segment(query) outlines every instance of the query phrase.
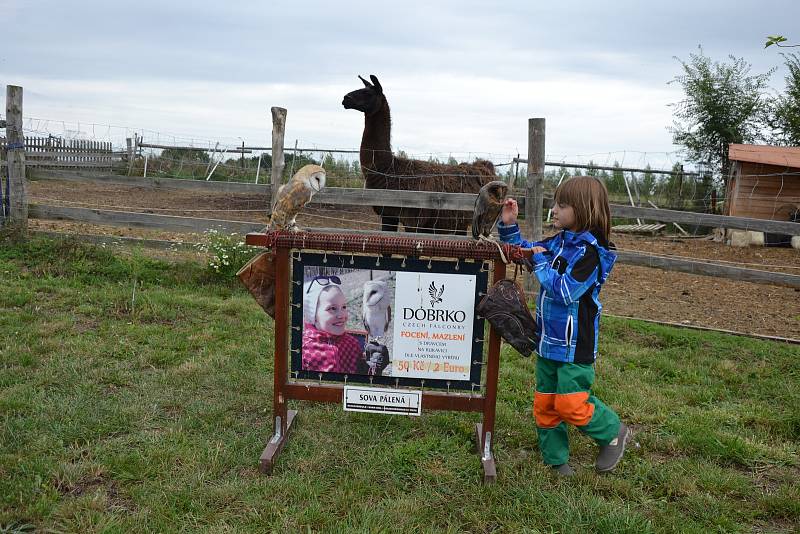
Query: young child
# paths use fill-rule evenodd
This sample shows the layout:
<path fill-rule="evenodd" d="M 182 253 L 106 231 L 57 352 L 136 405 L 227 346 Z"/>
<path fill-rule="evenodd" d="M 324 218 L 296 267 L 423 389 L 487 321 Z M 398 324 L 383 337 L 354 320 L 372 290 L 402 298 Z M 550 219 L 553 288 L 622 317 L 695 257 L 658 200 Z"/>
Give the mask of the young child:
<path fill-rule="evenodd" d="M 597 296 L 617 257 L 609 240 L 611 219 L 607 192 L 602 182 L 594 177 L 576 177 L 562 183 L 555 191 L 552 221 L 559 233 L 540 242 L 529 242 L 522 239 L 517 222 L 518 208 L 515 199 L 507 199 L 498 222 L 501 241 L 532 249 L 533 272 L 541 285 L 536 308 L 536 331 L 533 338 L 538 344 L 536 370 L 536 386 L 533 409 L 543 461 L 564 476 L 571 476 L 575 471 L 568 465 L 569 449 L 566 423 L 570 423 L 597 442 L 600 448 L 595 467 L 598 472 L 609 472 L 617 466 L 632 435 L 631 431 L 608 406 L 592 395 L 590 389 L 594 380 L 600 312 L 602 308 Z"/>
<path fill-rule="evenodd" d="M 341 280 L 336 276 L 318 276 L 304 284 L 303 316 L 304 320 L 302 347 L 302 369 L 306 370 L 347 374 L 356 372 L 359 361 L 363 359 L 360 344 L 354 336 L 346 333 L 346 325 L 349 317 L 346 298 L 340 287 Z"/>

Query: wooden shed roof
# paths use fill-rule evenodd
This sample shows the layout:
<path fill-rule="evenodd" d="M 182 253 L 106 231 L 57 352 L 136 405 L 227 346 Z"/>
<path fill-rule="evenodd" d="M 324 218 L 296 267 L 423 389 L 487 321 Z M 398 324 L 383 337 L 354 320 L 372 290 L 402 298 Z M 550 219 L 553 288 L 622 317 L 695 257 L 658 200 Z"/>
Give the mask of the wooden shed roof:
<path fill-rule="evenodd" d="M 757 163 L 800 169 L 800 147 L 780 147 L 761 145 L 729 144 L 729 159 L 733 161 L 737 161 Z"/>

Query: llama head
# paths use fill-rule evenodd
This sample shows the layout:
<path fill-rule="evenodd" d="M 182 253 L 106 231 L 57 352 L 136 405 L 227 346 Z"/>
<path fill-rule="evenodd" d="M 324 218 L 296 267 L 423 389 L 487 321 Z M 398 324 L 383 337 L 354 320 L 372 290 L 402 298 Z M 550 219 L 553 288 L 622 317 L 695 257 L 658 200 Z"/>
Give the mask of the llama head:
<path fill-rule="evenodd" d="M 355 109 L 364 113 L 370 115 L 378 111 L 382 106 L 385 101 L 381 85 L 376 76 L 370 75 L 371 83 L 359 76 L 365 87 L 351 92 L 345 95 L 343 99 L 342 104 L 345 109 Z"/>

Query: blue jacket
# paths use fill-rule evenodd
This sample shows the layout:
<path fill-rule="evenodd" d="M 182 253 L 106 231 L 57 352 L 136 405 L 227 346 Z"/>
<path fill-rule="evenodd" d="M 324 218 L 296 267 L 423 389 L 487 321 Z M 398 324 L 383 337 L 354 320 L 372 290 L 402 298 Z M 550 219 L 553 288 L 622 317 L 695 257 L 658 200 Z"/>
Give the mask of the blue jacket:
<path fill-rule="evenodd" d="M 518 224 L 507 226 L 498 221 L 498 228 L 501 241 L 527 248 L 538 246 L 545 247 L 547 252 L 533 254 L 534 272 L 541 285 L 536 308 L 536 331 L 534 337 L 538 345 L 538 352 L 541 357 L 562 362 L 593 363 L 596 357 L 600 315 L 602 307 L 597 295 L 615 263 L 616 254 L 611 251 L 608 243 L 600 243 L 594 234 L 588 231 L 577 233 L 565 230 L 540 242 L 529 242 L 521 238 Z"/>

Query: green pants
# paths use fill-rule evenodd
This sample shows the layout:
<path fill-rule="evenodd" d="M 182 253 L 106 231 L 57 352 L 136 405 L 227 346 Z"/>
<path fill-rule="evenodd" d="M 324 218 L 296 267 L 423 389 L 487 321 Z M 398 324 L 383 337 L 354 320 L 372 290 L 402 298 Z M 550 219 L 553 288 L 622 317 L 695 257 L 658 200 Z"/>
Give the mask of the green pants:
<path fill-rule="evenodd" d="M 569 461 L 569 447 L 566 423 L 573 424 L 582 432 L 592 438 L 601 446 L 609 444 L 617 435 L 620 427 L 620 420 L 616 413 L 601 401 L 592 395 L 590 390 L 593 383 L 595 374 L 593 364 L 582 364 L 561 362 L 537 357 L 536 372 L 536 386 L 533 409 L 536 422 L 540 449 L 545 464 L 560 465 Z"/>

